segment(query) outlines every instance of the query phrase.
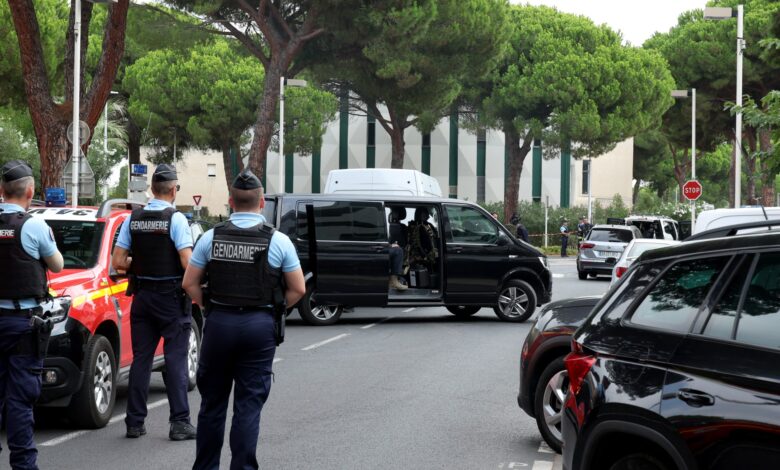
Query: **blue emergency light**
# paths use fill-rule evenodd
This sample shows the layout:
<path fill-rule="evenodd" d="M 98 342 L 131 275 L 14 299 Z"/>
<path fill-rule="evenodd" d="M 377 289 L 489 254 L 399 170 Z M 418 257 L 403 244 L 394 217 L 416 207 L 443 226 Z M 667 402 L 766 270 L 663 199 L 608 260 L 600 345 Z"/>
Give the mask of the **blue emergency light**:
<path fill-rule="evenodd" d="M 64 188 L 47 188 L 45 191 L 45 199 L 47 207 L 62 207 L 66 206 L 66 194 Z"/>

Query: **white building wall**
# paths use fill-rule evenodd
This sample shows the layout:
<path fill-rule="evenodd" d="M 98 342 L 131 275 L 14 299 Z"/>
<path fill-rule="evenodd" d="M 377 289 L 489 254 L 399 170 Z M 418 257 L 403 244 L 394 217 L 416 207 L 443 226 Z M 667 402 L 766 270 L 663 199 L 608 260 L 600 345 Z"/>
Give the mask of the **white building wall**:
<path fill-rule="evenodd" d="M 179 199 L 182 204 L 190 204 L 192 194 L 203 194 L 202 205 L 208 206 L 211 213 L 226 213 L 227 196 L 221 153 L 188 150 L 177 164 L 183 183 Z M 627 205 L 631 201 L 633 162 L 633 138 L 617 145 L 613 151 L 593 160 L 593 197 L 607 205 L 616 193 L 620 194 Z M 473 201 L 477 200 L 477 143 L 475 134 L 461 128 L 458 132 L 458 198 Z M 505 174 L 504 132 L 489 130 L 486 135 L 486 181 L 485 196 L 487 202 L 503 201 Z M 431 133 L 431 175 L 437 179 L 445 197 L 449 195 L 449 146 L 450 118 L 444 118 Z M 348 168 L 365 168 L 367 154 L 367 119 L 363 116 L 349 116 Z M 561 173 L 560 152 L 546 150 L 542 162 L 542 201 L 549 195 L 549 203 L 554 206 L 560 205 L 560 185 Z M 327 125 L 321 152 L 320 188 L 314 188 L 314 192 L 320 192 L 324 186 L 329 171 L 339 167 L 339 118 Z M 312 155 L 294 157 L 294 172 L 293 191 L 301 193 L 312 193 Z M 422 134 L 413 126 L 405 131 L 406 146 L 404 168 L 422 170 Z M 380 124 L 376 122 L 376 167 L 390 168 L 392 152 L 390 137 Z M 571 181 L 570 193 L 572 205 L 587 205 L 587 195 L 582 194 L 581 178 L 582 162 L 572 158 L 570 167 Z M 533 149 L 525 158 L 520 180 L 519 195 L 521 200 L 532 200 L 532 179 Z M 276 152 L 268 151 L 266 193 L 278 193 L 279 171 L 281 160 Z M 207 163 L 216 163 L 217 176 L 209 178 L 204 176 Z"/>

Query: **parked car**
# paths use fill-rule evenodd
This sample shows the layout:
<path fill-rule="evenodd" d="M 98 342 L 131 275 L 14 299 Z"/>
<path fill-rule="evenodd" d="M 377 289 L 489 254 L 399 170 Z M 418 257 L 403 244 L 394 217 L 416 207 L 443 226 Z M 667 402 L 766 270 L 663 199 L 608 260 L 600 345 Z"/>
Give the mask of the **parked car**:
<path fill-rule="evenodd" d="M 312 325 L 328 325 L 338 321 L 346 306 L 373 306 L 386 307 L 443 305 L 456 316 L 468 317 L 484 307 L 492 307 L 499 318 L 505 321 L 520 322 L 530 317 L 538 306 L 550 300 L 552 280 L 545 256 L 536 249 L 518 240 L 486 211 L 474 203 L 443 198 L 399 197 L 373 195 L 353 196 L 314 194 L 285 194 L 267 197 L 263 213 L 269 222 L 291 238 L 297 249 L 307 281 L 307 293 L 297 306 L 303 320 Z M 409 288 L 403 291 L 389 287 L 389 251 L 391 238 L 404 248 L 406 273 L 402 276 Z"/>
<path fill-rule="evenodd" d="M 564 366 L 564 358 L 571 350 L 571 337 L 576 329 L 583 323 L 592 309 L 603 296 L 580 297 L 552 302 L 543 307 L 537 320 L 528 333 L 522 348 L 520 364 L 520 376 L 518 396 L 518 404 L 523 411 L 536 419 L 538 428 L 544 439 L 553 450 L 561 452 L 561 414 L 563 410 L 564 397 L 568 389 L 568 374 Z"/>
<path fill-rule="evenodd" d="M 589 276 L 596 276 L 600 274 L 611 275 L 613 265 L 621 255 L 626 246 L 634 239 L 643 237 L 638 228 L 632 225 L 595 225 L 580 243 L 576 261 L 579 280 L 585 280 Z"/>
<path fill-rule="evenodd" d="M 672 247 L 644 252 L 624 278 L 604 298 L 573 336 L 571 353 L 564 360 L 570 381 L 562 423 L 564 469 L 572 470 L 600 469 L 621 470 L 640 468 L 650 470 L 691 469 L 775 469 L 780 455 L 780 334 L 780 232 L 767 232 L 688 242 Z"/>
<path fill-rule="evenodd" d="M 675 245 L 680 243 L 679 241 L 666 239 L 652 239 L 638 238 L 631 241 L 618 259 L 613 268 L 611 282 L 613 286 L 625 273 L 633 262 L 643 253 L 649 250 Z"/>
<path fill-rule="evenodd" d="M 97 428 L 105 426 L 111 417 L 115 403 L 117 383 L 127 379 L 132 358 L 130 330 L 130 309 L 132 298 L 126 296 L 127 278 L 116 274 L 111 267 L 111 253 L 122 223 L 130 214 L 130 208 L 140 206 L 132 201 L 108 200 L 99 207 L 31 207 L 29 214 L 44 219 L 52 229 L 55 240 L 64 260 L 64 268 L 59 274 L 49 273 L 50 287 L 56 304 L 66 312 L 66 321 L 56 324 L 52 332 L 42 374 L 42 392 L 37 406 L 63 408 L 72 422 L 82 427 Z M 189 387 L 194 390 L 203 318 L 196 304 L 192 307 L 193 318 L 188 355 Z M 156 352 L 153 365 L 154 370 L 164 372 L 164 361 L 161 342 Z M 193 234 L 200 233 L 200 225 L 194 222 L 191 226 Z"/>

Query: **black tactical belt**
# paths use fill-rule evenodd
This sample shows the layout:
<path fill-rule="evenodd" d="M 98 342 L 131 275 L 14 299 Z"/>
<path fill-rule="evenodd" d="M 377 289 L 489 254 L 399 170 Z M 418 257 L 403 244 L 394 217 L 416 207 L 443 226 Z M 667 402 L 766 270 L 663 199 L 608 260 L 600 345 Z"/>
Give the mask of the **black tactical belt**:
<path fill-rule="evenodd" d="M 147 290 L 165 289 L 173 287 L 181 288 L 182 278 L 160 280 L 152 279 L 140 279 L 136 278 L 135 283 L 136 289 L 142 290 L 146 289 Z"/>
<path fill-rule="evenodd" d="M 213 310 L 218 310 L 234 312 L 250 312 L 265 311 L 270 314 L 273 307 L 269 305 L 259 306 L 237 306 L 218 304 L 212 302 L 212 306 Z"/>
<path fill-rule="evenodd" d="M 0 308 L 0 317 L 4 316 L 19 317 L 26 318 L 30 318 L 34 315 L 39 315 L 43 312 L 41 307 L 32 307 L 34 308 L 16 309 L 12 309 Z"/>

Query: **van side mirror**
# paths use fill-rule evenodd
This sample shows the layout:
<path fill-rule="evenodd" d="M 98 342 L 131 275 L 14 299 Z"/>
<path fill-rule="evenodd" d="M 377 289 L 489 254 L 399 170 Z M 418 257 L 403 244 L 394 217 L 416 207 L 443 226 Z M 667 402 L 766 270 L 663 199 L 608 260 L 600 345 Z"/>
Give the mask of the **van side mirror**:
<path fill-rule="evenodd" d="M 503 232 L 499 232 L 499 235 L 497 240 L 496 243 L 497 246 L 506 246 L 510 244 L 510 240 Z"/>

